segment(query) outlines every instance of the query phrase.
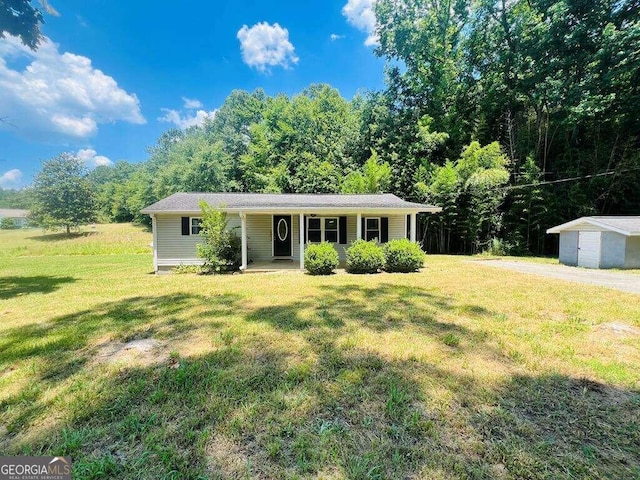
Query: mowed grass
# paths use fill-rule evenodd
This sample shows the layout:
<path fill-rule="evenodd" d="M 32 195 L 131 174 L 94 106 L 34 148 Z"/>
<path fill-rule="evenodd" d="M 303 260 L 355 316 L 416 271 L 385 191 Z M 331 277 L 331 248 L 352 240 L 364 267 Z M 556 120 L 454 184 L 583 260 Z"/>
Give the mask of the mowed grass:
<path fill-rule="evenodd" d="M 491 269 L 457 257 L 429 256 L 421 273 L 313 277 L 297 272 L 219 276 L 151 275 L 150 235 L 133 226 L 98 226 L 96 234 L 71 240 L 27 240 L 27 256 L 5 255 L 0 261 L 0 453 L 70 455 L 74 462 L 74 478 L 347 478 L 351 479 L 540 478 L 636 478 L 640 477 L 640 304 L 636 295 Z M 1 249 L 15 252 L 33 232 L 0 234 Z M 157 344 L 152 351 L 122 349 L 151 338 Z M 127 251 L 118 241 L 110 248 L 112 238 L 131 238 Z M 91 249 L 102 254 L 77 255 Z"/>

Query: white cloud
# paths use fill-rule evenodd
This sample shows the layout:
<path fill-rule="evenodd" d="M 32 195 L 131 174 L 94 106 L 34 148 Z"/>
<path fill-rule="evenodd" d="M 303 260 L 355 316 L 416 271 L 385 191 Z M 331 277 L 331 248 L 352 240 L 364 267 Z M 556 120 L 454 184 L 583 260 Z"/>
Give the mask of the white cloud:
<path fill-rule="evenodd" d="M 342 14 L 347 18 L 348 22 L 360 30 L 369 34 L 364 43 L 367 46 L 375 46 L 379 44 L 379 40 L 376 33 L 375 0 L 349 0 L 342 10 Z"/>
<path fill-rule="evenodd" d="M 345 38 L 345 36 L 343 35 L 341 35 L 333 33 L 330 36 L 330 40 L 332 41 L 336 41 Z"/>
<path fill-rule="evenodd" d="M 121 121 L 137 124 L 145 123 L 138 98 L 122 89 L 112 77 L 93 67 L 90 58 L 66 52 L 60 53 L 58 45 L 45 37 L 36 53 L 26 47 L 15 37 L 8 36 L 0 41 L 0 109 L 10 125 L 0 125 L 0 128 L 9 128 L 29 137 L 43 137 L 50 141 L 52 137 L 67 137 L 85 138 L 96 134 L 99 124 Z M 27 67 L 12 67 L 13 62 L 25 64 L 25 59 Z"/>
<path fill-rule="evenodd" d="M 6 172 L 0 176 L 0 188 L 8 189 L 20 187 L 19 186 L 23 176 L 22 172 L 18 169 L 13 169 Z"/>
<path fill-rule="evenodd" d="M 184 108 L 187 109 L 200 109 L 204 106 L 203 105 L 199 100 L 195 99 L 191 99 L 186 97 L 182 97 L 182 99 L 184 103 Z"/>
<path fill-rule="evenodd" d="M 162 108 L 161 110 L 166 114 L 158 118 L 159 121 L 172 123 L 182 129 L 184 129 L 195 126 L 202 126 L 207 119 L 215 117 L 216 110 L 211 111 L 199 110 L 191 114 L 187 113 L 183 115 L 177 110 Z"/>
<path fill-rule="evenodd" d="M 291 64 L 297 64 L 299 59 L 295 54 L 295 48 L 289 40 L 289 34 L 287 29 L 283 28 L 277 23 L 270 25 L 266 22 L 260 22 L 250 28 L 246 24 L 238 31 L 237 37 L 240 41 L 243 61 L 250 67 L 255 67 L 258 71 L 263 72 L 268 71 L 269 67 L 280 66 L 286 69 L 290 68 Z"/>
<path fill-rule="evenodd" d="M 76 154 L 76 157 L 86 164 L 90 168 L 94 168 L 98 166 L 109 166 L 113 164 L 113 163 L 107 156 L 98 155 L 95 149 L 89 148 L 79 150 Z"/>

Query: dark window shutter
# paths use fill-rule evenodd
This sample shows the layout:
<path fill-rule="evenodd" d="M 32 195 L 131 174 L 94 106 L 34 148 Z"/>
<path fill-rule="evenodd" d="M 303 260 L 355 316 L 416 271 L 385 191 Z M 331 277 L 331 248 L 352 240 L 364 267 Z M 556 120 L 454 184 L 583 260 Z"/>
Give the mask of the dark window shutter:
<path fill-rule="evenodd" d="M 303 219 L 303 224 L 302 228 L 304 229 L 304 242 L 306 245 L 307 241 L 307 216 L 304 216 Z"/>
<path fill-rule="evenodd" d="M 366 239 L 366 232 L 365 228 L 366 224 L 366 219 L 367 218 L 363 217 L 361 219 L 361 239 Z"/>
<path fill-rule="evenodd" d="M 339 218 L 339 243 L 343 245 L 347 243 L 347 218 L 346 216 L 342 216 L 340 217 Z"/>
<path fill-rule="evenodd" d="M 190 221 L 189 217 L 182 217 L 182 235 L 190 235 Z"/>
<path fill-rule="evenodd" d="M 411 238 L 410 233 L 410 229 L 411 225 L 410 223 L 411 215 L 406 215 L 406 238 L 409 239 Z"/>
<path fill-rule="evenodd" d="M 381 230 L 380 234 L 381 238 L 379 242 L 384 243 L 388 242 L 388 217 L 381 217 Z"/>

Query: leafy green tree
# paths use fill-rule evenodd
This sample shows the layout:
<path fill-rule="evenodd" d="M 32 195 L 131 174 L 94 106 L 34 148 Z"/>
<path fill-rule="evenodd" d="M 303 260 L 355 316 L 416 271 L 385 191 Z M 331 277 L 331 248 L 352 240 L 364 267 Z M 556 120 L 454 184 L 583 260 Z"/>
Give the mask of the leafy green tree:
<path fill-rule="evenodd" d="M 6 33 L 8 34 L 19 37 L 22 43 L 33 50 L 36 50 L 42 39 L 42 35 L 40 27 L 44 20 L 42 13 L 39 9 L 34 7 L 31 0 L 3 0 L 0 4 L 0 38 L 4 38 Z M 51 13 L 56 13 L 45 1 L 40 3 Z"/>
<path fill-rule="evenodd" d="M 64 228 L 69 235 L 71 229 L 94 221 L 96 217 L 94 193 L 84 163 L 76 157 L 66 152 L 56 157 L 43 163 L 42 170 L 36 175 L 33 186 L 34 200 L 30 215 L 30 222 L 48 229 Z"/>
<path fill-rule="evenodd" d="M 462 188 L 462 198 L 466 203 L 464 210 L 466 214 L 462 224 L 466 239 L 469 243 L 472 253 L 481 250 L 491 238 L 498 236 L 502 228 L 502 219 L 503 213 L 498 208 L 505 197 L 503 186 L 509 181 L 508 160 L 497 141 L 482 148 L 478 142 L 472 142 L 463 152 L 457 163 L 456 167 Z"/>
<path fill-rule="evenodd" d="M 247 189 L 257 191 L 307 192 L 332 192 L 337 190 L 339 184 L 336 180 L 356 166 L 353 157 L 358 131 L 358 117 L 351 104 L 341 97 L 337 91 L 327 85 L 313 85 L 291 98 L 281 95 L 267 99 L 261 121 L 252 125 L 249 129 L 250 142 L 247 151 L 241 158 L 241 167 Z"/>
<path fill-rule="evenodd" d="M 435 166 L 428 183 L 422 182 L 417 183 L 417 190 L 421 192 L 426 202 L 442 207 L 442 211 L 428 219 L 437 226 L 437 234 L 435 235 L 436 245 L 436 249 L 441 253 L 446 253 L 451 252 L 452 246 L 452 236 L 456 230 L 459 212 L 458 199 L 461 193 L 459 174 L 453 162 L 449 161 L 442 166 Z"/>
<path fill-rule="evenodd" d="M 27 187 L 19 190 L 7 189 L 0 189 L 0 208 L 30 209 L 31 208 L 33 193 L 32 188 Z"/>
<path fill-rule="evenodd" d="M 443 166 L 434 168 L 426 182 L 419 182 L 416 187 L 424 196 L 427 201 L 442 206 L 442 211 L 434 217 L 437 227 L 436 244 L 439 252 L 450 252 L 453 247 L 465 251 L 476 252 L 488 244 L 489 240 L 501 234 L 503 214 L 499 209 L 505 197 L 504 187 L 509 179 L 508 160 L 497 141 L 483 147 L 477 142 L 471 142 L 463 151 L 457 162 L 448 162 Z M 452 247 L 452 238 L 458 236 L 460 243 Z"/>
<path fill-rule="evenodd" d="M 344 180 L 341 187 L 342 193 L 358 194 L 369 193 L 383 193 L 388 191 L 391 181 L 391 168 L 387 162 L 379 162 L 377 152 L 372 149 L 370 157 L 364 165 L 361 171 L 352 172 L 347 175 Z"/>
<path fill-rule="evenodd" d="M 88 174 L 88 178 L 91 183 L 95 193 L 95 197 L 99 219 L 102 221 L 129 222 L 133 220 L 134 216 L 123 206 L 126 202 L 126 195 L 124 186 L 131 176 L 138 170 L 139 166 L 123 161 L 118 161 L 114 165 L 108 166 L 98 166 Z"/>

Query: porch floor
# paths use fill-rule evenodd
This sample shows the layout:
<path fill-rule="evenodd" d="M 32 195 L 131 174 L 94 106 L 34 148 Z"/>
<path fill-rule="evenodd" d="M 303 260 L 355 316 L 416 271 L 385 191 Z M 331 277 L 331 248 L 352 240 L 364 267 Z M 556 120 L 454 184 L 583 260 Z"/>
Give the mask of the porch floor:
<path fill-rule="evenodd" d="M 293 271 L 300 271 L 300 265 L 298 260 L 274 260 L 270 261 L 266 260 L 256 261 L 249 263 L 244 273 L 253 273 L 274 272 L 286 270 Z"/>

